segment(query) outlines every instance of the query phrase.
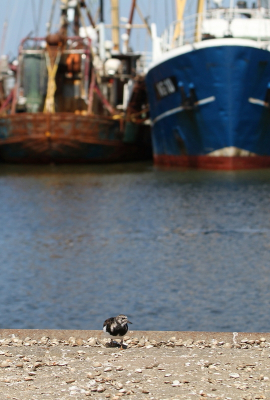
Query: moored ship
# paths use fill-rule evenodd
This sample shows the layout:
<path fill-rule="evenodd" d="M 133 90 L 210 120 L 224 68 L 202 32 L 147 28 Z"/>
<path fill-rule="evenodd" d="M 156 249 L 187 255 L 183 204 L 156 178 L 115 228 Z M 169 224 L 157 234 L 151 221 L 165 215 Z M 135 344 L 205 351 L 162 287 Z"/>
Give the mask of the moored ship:
<path fill-rule="evenodd" d="M 103 14 L 103 2 L 100 0 L 100 23 L 96 24 L 84 1 L 72 0 L 62 0 L 61 9 L 60 30 L 53 34 L 48 28 L 47 37 L 28 37 L 22 41 L 19 50 L 16 84 L 8 103 L 0 116 L 0 160 L 8 162 L 41 163 L 55 162 L 60 163 L 82 163 L 136 161 L 151 158 L 150 126 L 147 122 L 148 118 L 147 99 L 141 54 L 129 51 L 127 46 L 120 52 L 119 28 L 115 21 L 114 32 L 115 42 L 105 40 L 105 28 Z M 114 0 L 112 10 L 114 20 L 118 19 L 118 0 Z M 88 15 L 91 26 L 85 26 L 83 13 Z M 135 0 L 130 9 L 134 11 Z M 128 24 L 132 27 L 132 17 Z"/>
<path fill-rule="evenodd" d="M 270 167 L 270 11 L 268 2 L 262 1 L 250 5 L 245 1 L 238 1 L 235 6 L 232 0 L 226 8 L 221 1 L 208 1 L 206 7 L 203 1 L 199 1 L 193 14 L 186 14 L 184 0 L 177 2 L 178 20 L 171 25 L 161 38 L 157 37 L 153 28 L 154 60 L 148 71 L 146 78 L 152 125 L 152 133 L 154 160 L 156 165 L 190 167 L 213 169 L 242 169 Z"/>

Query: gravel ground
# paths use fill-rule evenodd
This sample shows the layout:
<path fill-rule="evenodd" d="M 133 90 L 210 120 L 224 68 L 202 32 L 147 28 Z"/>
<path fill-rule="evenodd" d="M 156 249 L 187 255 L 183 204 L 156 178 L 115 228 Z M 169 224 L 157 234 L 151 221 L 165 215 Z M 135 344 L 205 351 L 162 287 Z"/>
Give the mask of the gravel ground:
<path fill-rule="evenodd" d="M 169 399 L 201 399 L 205 398 L 241 400 L 270 399 L 270 334 L 231 334 L 165 332 L 131 332 L 125 339 L 128 348 L 121 350 L 118 346 L 108 347 L 108 341 L 98 331 L 75 331 L 74 336 L 68 336 L 66 331 L 32 331 L 0 331 L 0 399 L 26 400 L 65 399 L 108 399 L 115 400 L 123 398 L 162 400 Z"/>

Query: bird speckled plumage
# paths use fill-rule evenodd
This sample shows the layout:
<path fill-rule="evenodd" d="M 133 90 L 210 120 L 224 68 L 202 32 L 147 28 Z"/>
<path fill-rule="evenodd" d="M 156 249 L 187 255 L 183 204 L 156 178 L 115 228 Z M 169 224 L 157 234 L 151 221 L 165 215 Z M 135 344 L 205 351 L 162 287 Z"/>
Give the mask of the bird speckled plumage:
<path fill-rule="evenodd" d="M 120 314 L 120 315 L 106 319 L 104 323 L 103 324 L 103 330 L 105 334 L 110 336 L 111 338 L 111 345 L 112 343 L 114 338 L 118 337 L 121 338 L 121 348 L 123 348 L 123 338 L 126 334 L 128 331 L 128 323 L 132 324 L 130 323 L 132 322 L 128 321 L 128 317 L 122 314 Z"/>

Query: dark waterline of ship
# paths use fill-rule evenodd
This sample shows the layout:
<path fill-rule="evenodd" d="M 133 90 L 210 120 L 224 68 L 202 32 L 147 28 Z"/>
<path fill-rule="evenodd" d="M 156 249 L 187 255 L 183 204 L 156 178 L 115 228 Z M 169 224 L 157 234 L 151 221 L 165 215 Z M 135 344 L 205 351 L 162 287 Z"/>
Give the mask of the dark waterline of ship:
<path fill-rule="evenodd" d="M 270 170 L 228 172 L 155 170 L 150 163 L 99 166 L 0 166 L 0 316 L 0 328 L 101 329 L 104 319 L 119 313 L 126 313 L 133 323 L 132 328 L 138 330 L 270 331 L 268 311 L 270 302 L 270 265 L 269 261 L 270 235 L 269 201 L 270 197 Z"/>

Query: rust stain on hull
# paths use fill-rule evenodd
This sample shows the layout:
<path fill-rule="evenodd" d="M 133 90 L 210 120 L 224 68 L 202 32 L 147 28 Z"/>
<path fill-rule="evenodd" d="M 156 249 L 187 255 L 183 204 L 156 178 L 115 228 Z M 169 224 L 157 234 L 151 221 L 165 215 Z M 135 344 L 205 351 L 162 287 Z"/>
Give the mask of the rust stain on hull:
<path fill-rule="evenodd" d="M 125 134 L 123 128 L 123 121 L 115 120 L 109 117 L 99 116 L 79 115 L 68 113 L 45 114 L 41 113 L 34 114 L 25 113 L 6 116 L 0 119 L 0 157 L 3 161 L 20 162 L 90 162 L 112 162 L 131 161 L 147 159 L 151 158 L 150 130 L 148 126 L 140 125 L 136 137 L 133 142 L 125 143 Z"/>

